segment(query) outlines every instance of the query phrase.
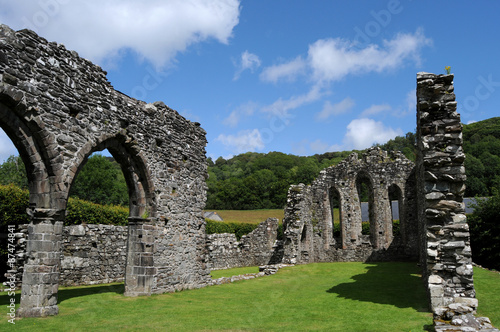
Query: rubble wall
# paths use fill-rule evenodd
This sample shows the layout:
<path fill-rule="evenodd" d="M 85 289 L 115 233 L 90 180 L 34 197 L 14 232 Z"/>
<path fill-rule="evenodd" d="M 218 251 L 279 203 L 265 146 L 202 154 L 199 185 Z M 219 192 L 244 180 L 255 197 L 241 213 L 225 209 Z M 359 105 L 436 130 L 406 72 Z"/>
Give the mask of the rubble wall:
<path fill-rule="evenodd" d="M 410 211 L 415 211 L 415 196 L 408 186 L 414 176 L 414 164 L 399 152 L 388 154 L 378 148 L 371 148 L 359 158 L 358 154 L 354 153 L 337 165 L 322 170 L 316 180 L 310 185 L 301 184 L 290 187 L 285 210 L 284 227 L 284 264 L 319 262 L 385 260 L 416 259 L 418 256 L 418 241 L 416 241 L 417 220 Z M 368 185 L 370 193 L 370 235 L 362 235 L 361 207 L 358 192 L 362 180 Z M 393 223 L 389 191 L 393 191 L 398 198 L 400 209 L 400 233 L 395 237 L 393 233 Z M 336 199 L 339 210 L 340 233 L 334 234 L 333 205 Z"/>
<path fill-rule="evenodd" d="M 237 267 L 254 266 L 258 266 L 281 263 L 282 257 L 282 245 L 280 240 L 278 240 L 278 219 L 274 218 L 268 218 L 267 220 L 259 224 L 258 228 L 243 237 L 238 242 L 235 234 L 208 234 L 207 239 L 208 261 L 210 264 L 211 269 L 224 269 Z"/>
<path fill-rule="evenodd" d="M 437 75 L 420 72 L 417 76 L 417 126 L 418 146 L 417 169 L 418 205 L 421 246 L 421 261 L 428 286 L 431 308 L 436 317 L 449 319 L 458 314 L 474 312 L 477 306 L 473 282 L 473 272 L 469 232 L 463 199 L 466 178 L 464 164 L 465 156 L 462 146 L 462 126 L 455 99 L 453 83 L 453 75 Z"/>

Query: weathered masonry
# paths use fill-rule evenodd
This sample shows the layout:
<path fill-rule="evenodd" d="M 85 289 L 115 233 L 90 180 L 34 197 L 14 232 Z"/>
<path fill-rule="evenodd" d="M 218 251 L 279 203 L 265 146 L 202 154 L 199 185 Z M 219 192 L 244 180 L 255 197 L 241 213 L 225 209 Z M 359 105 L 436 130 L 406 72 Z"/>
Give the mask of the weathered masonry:
<path fill-rule="evenodd" d="M 378 148 L 371 148 L 360 159 L 355 152 L 348 158 L 337 165 L 322 170 L 319 176 L 310 186 L 300 185 L 292 186 L 289 190 L 284 222 L 285 232 L 284 263 L 299 263 L 345 261 L 392 260 L 413 258 L 416 260 L 418 256 L 418 239 L 415 235 L 417 231 L 416 218 L 416 202 L 414 193 L 415 181 L 414 164 L 398 151 L 390 155 Z M 364 184 L 369 196 L 369 234 L 362 235 L 362 225 L 360 193 Z M 390 200 L 397 200 L 399 204 L 400 229 L 396 237 L 393 231 L 393 220 Z M 339 220 L 334 220 L 334 207 L 339 209 Z M 334 221 L 338 224 L 340 229 L 334 232 Z"/>
<path fill-rule="evenodd" d="M 126 255 L 125 294 L 131 296 L 151 294 L 205 286 L 210 280 L 205 260 L 205 228 L 202 213 L 206 198 L 206 183 L 205 131 L 197 124 L 187 120 L 161 102 L 149 104 L 133 99 L 113 89 L 102 69 L 55 42 L 49 42 L 28 30 L 14 31 L 4 25 L 0 25 L 0 125 L 16 146 L 27 168 L 30 196 L 27 256 L 24 268 L 21 300 L 19 316 L 44 316 L 58 314 L 57 295 L 60 272 L 61 236 L 69 190 L 78 172 L 93 152 L 107 149 L 121 166 L 128 185 L 130 200 L 130 212 Z"/>
<path fill-rule="evenodd" d="M 465 189 L 465 156 L 462 146 L 462 126 L 455 99 L 452 75 L 437 75 L 420 72 L 417 76 L 417 161 L 415 165 L 399 153 L 388 154 L 376 148 L 369 149 L 361 158 L 355 153 L 338 165 L 324 169 L 310 187 L 301 184 L 290 187 L 285 211 L 284 228 L 285 241 L 283 263 L 293 263 L 411 259 L 420 261 L 428 291 L 430 307 L 434 314 L 436 331 L 473 331 L 480 330 L 499 331 L 491 328 L 488 318 L 474 318 L 478 303 L 475 296 L 470 238 L 463 196 Z M 363 182 L 367 188 L 369 200 L 369 235 L 362 234 L 359 194 Z M 393 221 L 390 208 L 391 199 L 398 200 L 400 223 L 398 236 L 392 231 Z M 333 207 L 339 208 L 339 231 L 335 233 Z"/>
<path fill-rule="evenodd" d="M 431 308 L 436 318 L 450 320 L 456 316 L 473 313 L 477 307 L 473 279 L 472 257 L 468 227 L 463 199 L 466 178 L 464 164 L 465 156 L 462 146 L 462 126 L 459 115 L 456 111 L 457 105 L 455 98 L 453 83 L 453 75 L 437 75 L 420 72 L 417 76 L 417 179 L 418 217 L 420 240 L 420 260 L 423 268 L 424 276 L 427 280 Z"/>

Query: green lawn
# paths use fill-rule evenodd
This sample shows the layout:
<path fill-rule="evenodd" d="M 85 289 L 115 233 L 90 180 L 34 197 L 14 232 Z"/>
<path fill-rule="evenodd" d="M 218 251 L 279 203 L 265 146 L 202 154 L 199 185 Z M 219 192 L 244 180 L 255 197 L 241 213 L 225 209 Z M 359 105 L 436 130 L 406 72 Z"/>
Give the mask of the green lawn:
<path fill-rule="evenodd" d="M 476 291 L 476 296 L 479 300 L 478 313 L 480 315 L 489 317 L 495 327 L 500 328 L 500 272 L 494 272 L 479 268 L 474 268 L 474 283 Z"/>
<path fill-rule="evenodd" d="M 131 298 L 123 296 L 123 284 L 118 284 L 61 289 L 59 293 L 59 315 L 41 319 L 24 318 L 16 321 L 15 327 L 7 322 L 7 294 L 0 295 L 0 308 L 4 308 L 0 322 L 0 330 L 34 331 L 236 331 L 424 331 L 432 325 L 432 315 L 428 312 L 425 290 L 416 265 L 412 263 L 325 263 L 296 266 L 282 269 L 275 275 L 244 281 L 169 294 Z M 490 272 L 476 274 L 478 285 L 487 280 L 487 285 L 497 285 L 494 292 L 489 291 L 484 295 L 478 286 L 480 301 L 489 298 L 493 303 L 488 310 L 485 304 L 483 310 L 499 311 L 494 301 L 499 298 L 498 279 L 490 279 Z M 485 311 L 484 315 L 493 315 Z"/>

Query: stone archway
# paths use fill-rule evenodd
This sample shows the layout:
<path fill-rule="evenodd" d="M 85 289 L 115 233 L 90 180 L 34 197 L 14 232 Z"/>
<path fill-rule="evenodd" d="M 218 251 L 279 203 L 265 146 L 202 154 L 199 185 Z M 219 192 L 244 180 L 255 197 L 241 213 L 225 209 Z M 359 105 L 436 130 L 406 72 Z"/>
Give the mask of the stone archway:
<path fill-rule="evenodd" d="M 126 277 L 126 295 L 146 295 L 200 287 L 208 284 L 210 280 L 205 255 L 205 226 L 202 211 L 205 205 L 207 168 L 205 154 L 206 134 L 199 124 L 187 120 L 161 102 L 150 104 L 131 98 L 113 89 L 102 69 L 56 43 L 50 43 L 29 30 L 14 31 L 4 25 L 0 25 L 0 124 L 15 144 L 27 166 L 29 177 L 31 223 L 28 228 L 27 260 L 25 265 L 19 316 L 44 316 L 57 314 L 57 291 L 59 280 L 61 234 L 70 185 L 92 151 L 108 149 L 121 166 L 128 183 L 130 198 L 130 211 Z"/>
<path fill-rule="evenodd" d="M 414 168 L 414 164 L 398 152 L 388 153 L 377 148 L 371 148 L 359 158 L 358 154 L 354 153 L 337 165 L 324 169 L 310 186 L 301 185 L 293 186 L 289 189 L 284 223 L 285 231 L 284 262 L 304 262 L 299 254 L 300 232 L 306 224 L 312 235 L 309 247 L 314 249 L 310 251 L 308 262 L 355 261 L 402 259 L 407 257 L 407 243 L 400 241 L 397 245 L 393 245 L 392 218 L 389 197 L 389 189 L 392 184 L 404 189 L 408 177 Z M 362 218 L 358 187 L 363 182 L 367 183 L 370 203 L 370 241 L 362 232 L 361 226 Z M 340 244 L 322 234 L 333 234 L 328 224 L 332 221 L 332 197 L 339 197 L 340 221 L 341 225 Z"/>

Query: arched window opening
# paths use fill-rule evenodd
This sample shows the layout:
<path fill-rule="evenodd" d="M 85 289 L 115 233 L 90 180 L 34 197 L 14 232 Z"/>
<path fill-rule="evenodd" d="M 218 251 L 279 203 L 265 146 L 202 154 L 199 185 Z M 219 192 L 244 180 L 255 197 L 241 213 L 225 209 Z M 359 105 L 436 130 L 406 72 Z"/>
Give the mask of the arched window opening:
<path fill-rule="evenodd" d="M 371 243 L 373 244 L 375 243 L 374 239 L 376 231 L 376 221 L 374 205 L 374 199 L 373 186 L 371 181 L 368 175 L 364 173 L 360 173 L 357 177 L 356 182 L 357 193 L 359 198 L 362 220 L 362 228 L 361 235 L 369 235 Z"/>
<path fill-rule="evenodd" d="M 145 162 L 141 156 L 128 142 L 126 137 L 118 136 L 106 140 L 94 147 L 86 146 L 86 157 L 75 169 L 75 175 L 67 181 L 71 182 L 70 193 L 78 197 L 88 195 L 85 191 L 90 191 L 90 198 L 94 201 L 101 204 L 110 204 L 128 207 L 126 218 L 132 218 L 147 219 L 156 215 L 156 208 L 153 202 L 152 186 Z M 99 189 L 92 187 L 99 182 L 105 183 L 105 186 L 99 185 Z M 78 178 L 83 175 L 82 181 Z"/>
<path fill-rule="evenodd" d="M 331 187 L 329 192 L 330 206 L 330 210 L 332 217 L 332 222 L 333 236 L 337 244 L 342 244 L 342 231 L 343 223 L 341 219 L 341 202 L 340 195 L 338 191 L 335 187 Z"/>
<path fill-rule="evenodd" d="M 391 205 L 392 224 L 393 230 L 392 228 L 393 236 L 395 237 L 400 235 L 400 227 L 401 219 L 403 219 L 403 197 L 402 192 L 399 186 L 392 184 L 388 190 L 389 198 Z"/>
<path fill-rule="evenodd" d="M 69 193 L 70 197 L 87 201 L 102 205 L 111 205 L 128 207 L 129 201 L 129 195 L 125 178 L 120 165 L 106 148 L 100 152 L 96 152 L 89 156 L 81 168 L 74 180 Z"/>
<path fill-rule="evenodd" d="M 0 152 L 0 214 L 1 218 L 5 218 L 0 225 L 0 261 L 0 283 L 7 280 L 5 275 L 8 271 L 8 254 L 13 252 L 8 250 L 8 244 L 12 242 L 7 241 L 7 236 L 9 233 L 9 226 L 14 225 L 15 232 L 18 232 L 18 226 L 22 224 L 28 224 L 30 219 L 26 212 L 28 205 L 28 196 L 26 192 L 28 189 L 28 179 L 25 165 L 15 145 L 8 135 L 0 128 L 0 144 L 3 148 Z"/>

